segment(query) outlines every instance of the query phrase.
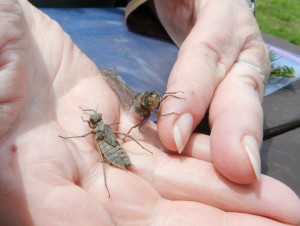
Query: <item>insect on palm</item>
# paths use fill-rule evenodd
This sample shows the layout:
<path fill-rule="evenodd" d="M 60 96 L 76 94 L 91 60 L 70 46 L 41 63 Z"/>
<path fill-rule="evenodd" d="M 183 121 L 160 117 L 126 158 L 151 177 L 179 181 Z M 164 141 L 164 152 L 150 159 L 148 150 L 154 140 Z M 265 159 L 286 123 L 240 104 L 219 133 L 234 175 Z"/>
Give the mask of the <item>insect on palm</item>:
<path fill-rule="evenodd" d="M 69 137 L 59 135 L 62 139 L 78 138 L 82 138 L 94 133 L 94 140 L 96 148 L 102 160 L 100 161 L 108 163 L 114 166 L 125 170 L 127 166 L 128 167 L 134 166 L 131 162 L 129 157 L 117 139 L 115 134 L 123 135 L 125 137 L 129 137 L 139 145 L 145 150 L 153 154 L 152 152 L 148 150 L 143 146 L 135 139 L 128 134 L 126 134 L 116 131 L 112 130 L 111 126 L 115 124 L 119 124 L 121 122 L 114 122 L 111 124 L 105 124 L 102 118 L 102 114 L 92 109 L 81 109 L 82 111 L 87 112 L 93 112 L 90 114 L 89 120 L 86 120 L 81 117 L 83 121 L 87 123 L 92 130 L 86 134 L 73 136 L 67 136 Z M 104 181 L 105 185 L 110 198 L 110 193 L 107 184 L 105 168 L 103 163 Z"/>

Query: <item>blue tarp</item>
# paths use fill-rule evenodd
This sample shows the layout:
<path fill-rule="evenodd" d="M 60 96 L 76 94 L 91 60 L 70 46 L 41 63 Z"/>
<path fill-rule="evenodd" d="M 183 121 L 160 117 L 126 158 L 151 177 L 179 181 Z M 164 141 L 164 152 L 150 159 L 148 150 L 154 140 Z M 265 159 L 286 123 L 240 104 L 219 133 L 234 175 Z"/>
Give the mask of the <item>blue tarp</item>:
<path fill-rule="evenodd" d="M 173 43 L 160 39 L 141 35 L 130 32 L 127 28 L 124 19 L 124 9 L 86 8 L 63 9 L 55 8 L 45 8 L 41 10 L 58 22 L 62 27 L 66 31 L 81 50 L 100 68 L 115 68 L 130 87 L 139 92 L 153 89 L 161 93 L 165 92 L 166 83 L 170 72 L 177 56 L 178 49 Z M 265 95 L 268 95 L 300 78 L 300 56 L 291 53 L 274 46 L 269 46 L 276 55 L 278 59 L 275 63 L 277 65 L 286 65 L 294 67 L 297 77 L 293 79 L 287 79 L 277 78 L 270 81 L 265 90 Z"/>

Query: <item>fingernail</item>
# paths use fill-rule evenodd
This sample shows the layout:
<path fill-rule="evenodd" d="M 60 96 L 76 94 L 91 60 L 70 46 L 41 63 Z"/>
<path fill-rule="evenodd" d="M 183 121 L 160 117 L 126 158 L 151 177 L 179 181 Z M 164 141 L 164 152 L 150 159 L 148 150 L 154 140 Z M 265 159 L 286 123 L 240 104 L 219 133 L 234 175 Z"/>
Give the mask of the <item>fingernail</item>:
<path fill-rule="evenodd" d="M 247 154 L 249 158 L 255 173 L 257 180 L 260 181 L 261 175 L 261 166 L 259 152 L 259 147 L 255 138 L 249 135 L 246 135 L 243 139 L 243 141 L 242 141 L 245 148 Z"/>
<path fill-rule="evenodd" d="M 185 113 L 179 117 L 175 123 L 174 130 L 174 138 L 177 149 L 179 154 L 181 154 L 189 138 L 193 128 L 193 118 L 190 113 Z"/>

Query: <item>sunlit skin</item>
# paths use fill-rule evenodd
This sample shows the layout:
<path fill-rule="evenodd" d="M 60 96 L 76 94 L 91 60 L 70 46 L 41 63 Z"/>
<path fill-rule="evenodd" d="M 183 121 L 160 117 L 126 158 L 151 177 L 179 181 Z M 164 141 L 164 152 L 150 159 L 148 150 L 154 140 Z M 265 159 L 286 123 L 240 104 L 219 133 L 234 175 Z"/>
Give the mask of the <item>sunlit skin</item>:
<path fill-rule="evenodd" d="M 95 226 L 102 225 L 192 225 L 200 221 L 202 225 L 277 226 L 296 225 L 300 223 L 299 211 L 300 207 L 299 199 L 287 186 L 276 180 L 263 175 L 260 182 L 244 185 L 233 182 L 220 173 L 212 160 L 211 137 L 200 134 L 192 134 L 182 155 L 168 154 L 163 151 L 163 145 L 158 138 L 156 125 L 151 123 L 143 129 L 152 136 L 139 139 L 140 143 L 154 153 L 149 153 L 136 143 L 129 141 L 122 144 L 135 167 L 127 171 L 104 164 L 107 175 L 107 182 L 112 198 L 108 197 L 104 184 L 101 158 L 98 153 L 92 135 L 77 139 L 63 140 L 56 135 L 76 135 L 85 134 L 91 131 L 89 125 L 81 120 L 82 112 L 78 107 L 86 109 L 98 106 L 97 112 L 101 113 L 105 123 L 110 124 L 117 120 L 122 123 L 111 126 L 114 131 L 125 132 L 134 125 L 124 110 L 117 96 L 105 82 L 101 73 L 92 61 L 80 51 L 58 24 L 23 0 L 1 0 L 0 11 L 0 152 L 0 225 L 26 226 L 30 225 L 62 225 L 66 226 L 83 225 Z M 240 2 L 236 1 L 228 1 L 216 0 L 214 8 Z M 181 9 L 182 1 L 170 1 L 169 4 L 179 4 L 175 9 Z M 186 101 L 177 101 L 185 105 L 190 100 L 184 91 Z M 231 153 L 225 153 L 219 157 L 232 157 Z M 236 164 L 246 165 L 242 157 Z M 184 20 L 181 15 L 177 21 Z M 194 1 L 183 1 L 190 4 Z M 220 13 L 213 16 L 220 17 Z M 183 90 L 178 88 L 170 90 Z M 161 117 L 168 119 L 173 117 Z"/>

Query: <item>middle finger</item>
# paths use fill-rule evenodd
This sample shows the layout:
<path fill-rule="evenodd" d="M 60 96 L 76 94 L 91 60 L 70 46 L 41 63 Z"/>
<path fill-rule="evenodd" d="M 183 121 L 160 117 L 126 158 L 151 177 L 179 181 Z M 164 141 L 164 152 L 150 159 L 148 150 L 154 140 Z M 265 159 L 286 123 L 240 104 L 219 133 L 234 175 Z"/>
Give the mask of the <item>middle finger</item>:
<path fill-rule="evenodd" d="M 300 207 L 299 200 L 295 194 L 285 185 L 267 176 L 263 176 L 261 182 L 256 182 L 250 185 L 240 185 L 231 182 L 217 172 L 211 163 L 192 158 L 175 155 L 171 155 L 158 151 L 153 155 L 146 155 L 142 158 L 138 155 L 129 154 L 135 165 L 134 171 L 153 185 L 158 191 L 162 197 L 173 200 L 189 200 L 204 203 L 226 211 L 243 212 L 267 217 L 286 222 L 290 219 L 296 219 L 298 214 L 297 211 Z M 139 149 L 134 142 L 129 142 L 124 145 L 127 150 Z M 282 194 L 274 199 L 274 194 Z"/>

